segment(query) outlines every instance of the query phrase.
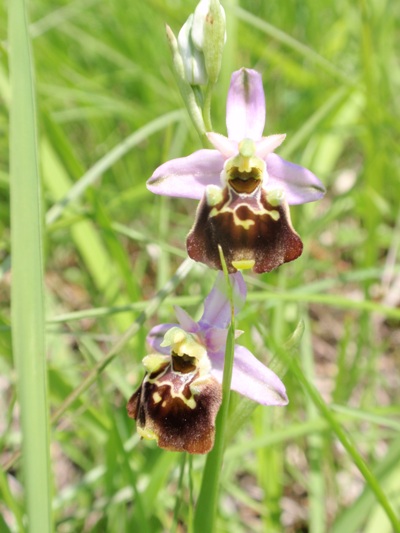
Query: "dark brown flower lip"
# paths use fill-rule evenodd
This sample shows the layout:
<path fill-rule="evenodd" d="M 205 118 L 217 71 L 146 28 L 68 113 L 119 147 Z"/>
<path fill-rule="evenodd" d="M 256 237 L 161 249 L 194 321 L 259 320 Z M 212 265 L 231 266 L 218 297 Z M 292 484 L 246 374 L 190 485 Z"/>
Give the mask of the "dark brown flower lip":
<path fill-rule="evenodd" d="M 154 353 L 145 357 L 143 362 L 147 372 L 139 388 L 132 396 L 127 405 L 128 415 L 136 420 L 138 433 L 143 438 L 156 440 L 159 447 L 172 451 L 186 451 L 190 453 L 207 453 L 212 447 L 214 442 L 215 418 L 222 400 L 222 387 L 211 374 L 211 365 L 206 349 L 193 334 L 188 333 L 177 327 L 172 327 L 165 333 L 163 346 L 171 346 L 171 355 L 167 356 Z"/>
<path fill-rule="evenodd" d="M 222 269 L 218 250 L 218 246 L 222 247 L 229 273 L 237 272 L 237 268 L 252 268 L 257 273 L 269 272 L 282 264 L 293 260 L 301 255 L 303 247 L 301 240 L 291 224 L 289 209 L 280 191 L 268 191 L 262 187 L 254 194 L 240 194 L 228 185 L 219 194 L 217 190 L 211 195 L 205 196 L 199 205 L 194 226 L 188 236 L 187 241 L 187 248 L 189 256 L 193 259 L 204 263 L 213 268 Z"/>
<path fill-rule="evenodd" d="M 128 402 L 127 407 L 128 415 L 136 420 L 138 433 L 143 438 L 156 440 L 159 447 L 171 451 L 186 451 L 193 454 L 202 454 L 207 453 L 213 448 L 215 428 L 215 418 L 222 400 L 222 387 L 211 375 L 201 377 L 198 371 L 184 374 L 174 372 L 171 365 L 167 371 L 157 378 L 150 379 L 146 375 L 139 388 L 132 396 Z"/>

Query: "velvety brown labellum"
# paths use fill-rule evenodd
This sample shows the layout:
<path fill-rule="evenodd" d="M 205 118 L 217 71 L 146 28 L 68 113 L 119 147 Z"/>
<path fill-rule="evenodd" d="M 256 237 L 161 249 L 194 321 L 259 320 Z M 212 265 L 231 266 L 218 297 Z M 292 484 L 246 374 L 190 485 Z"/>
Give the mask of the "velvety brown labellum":
<path fill-rule="evenodd" d="M 171 371 L 169 365 L 169 370 L 158 377 L 146 376 L 138 390 L 132 396 L 127 405 L 128 415 L 137 421 L 138 427 L 154 435 L 157 441 L 158 446 L 169 451 L 186 451 L 193 454 L 201 454 L 208 453 L 214 445 L 215 418 L 222 400 L 221 386 L 213 377 L 199 378 L 197 372 L 192 375 Z M 192 393 L 190 386 L 196 388 L 196 393 Z"/>
<path fill-rule="evenodd" d="M 253 270 L 257 273 L 269 272 L 282 264 L 293 260 L 301 255 L 303 247 L 301 239 L 292 227 L 289 211 L 286 203 L 275 207 L 268 202 L 267 192 L 261 188 L 252 195 L 239 194 L 229 187 L 225 187 L 222 193 L 222 199 L 216 206 L 209 206 L 205 195 L 201 201 L 198 208 L 194 225 L 187 238 L 187 249 L 190 257 L 213 268 L 222 269 L 218 249 L 219 244 L 222 248 L 229 272 L 232 273 L 238 271 L 231 262 L 255 260 Z"/>

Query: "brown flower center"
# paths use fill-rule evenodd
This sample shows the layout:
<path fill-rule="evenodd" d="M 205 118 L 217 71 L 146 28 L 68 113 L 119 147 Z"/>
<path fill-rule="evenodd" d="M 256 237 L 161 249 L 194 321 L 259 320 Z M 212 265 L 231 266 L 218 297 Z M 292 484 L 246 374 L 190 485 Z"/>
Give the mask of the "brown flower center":
<path fill-rule="evenodd" d="M 229 185 L 233 188 L 236 193 L 243 194 L 251 194 L 260 186 L 262 177 L 260 169 L 256 168 L 252 168 L 249 172 L 239 171 L 238 167 L 232 167 L 229 172 Z"/>
<path fill-rule="evenodd" d="M 192 357 L 186 354 L 180 356 L 172 352 L 172 367 L 175 372 L 179 372 L 185 374 L 195 371 L 197 367 L 196 362 L 197 361 L 195 357 Z"/>

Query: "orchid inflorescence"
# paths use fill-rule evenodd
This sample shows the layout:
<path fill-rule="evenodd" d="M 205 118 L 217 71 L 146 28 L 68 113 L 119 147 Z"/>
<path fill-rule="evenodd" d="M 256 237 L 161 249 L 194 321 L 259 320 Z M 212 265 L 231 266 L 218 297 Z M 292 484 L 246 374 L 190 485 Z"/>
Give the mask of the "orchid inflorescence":
<path fill-rule="evenodd" d="M 177 324 L 161 324 L 150 331 L 147 339 L 153 351 L 142 360 L 147 373 L 141 385 L 128 402 L 128 414 L 137 421 L 138 433 L 145 438 L 155 439 L 161 448 L 192 453 L 207 453 L 213 447 L 215 419 L 222 400 L 222 382 L 225 348 L 231 313 L 228 283 L 232 286 L 235 314 L 243 307 L 247 290 L 240 270 L 251 269 L 257 273 L 268 272 L 300 256 L 304 245 L 291 223 L 289 206 L 319 200 L 324 194 L 324 187 L 312 172 L 273 153 L 285 139 L 284 133 L 263 137 L 266 109 L 261 75 L 255 70 L 242 68 L 232 74 L 227 100 L 226 122 L 228 137 L 207 130 L 196 109 L 191 115 L 199 132 L 215 149 L 201 149 L 188 156 L 168 161 L 156 169 L 146 185 L 155 194 L 200 200 L 194 222 L 186 241 L 188 256 L 216 270 L 222 270 L 221 255 L 226 264 L 229 280 L 219 271 L 212 290 L 205 300 L 203 317 L 197 323 L 180 308 L 176 308 Z M 208 78 L 208 86 L 216 83 L 215 70 L 219 69 L 221 58 L 209 52 L 225 42 L 223 8 L 214 0 L 202 0 L 183 28 L 178 39 L 180 45 L 175 48 L 171 29 L 169 35 L 176 73 L 180 78 L 181 91 L 190 113 L 194 100 L 192 90 Z M 263 405 L 285 405 L 288 401 L 284 385 L 278 377 L 243 346 L 235 345 L 231 389 Z M 213 16 L 216 23 L 208 27 Z"/>

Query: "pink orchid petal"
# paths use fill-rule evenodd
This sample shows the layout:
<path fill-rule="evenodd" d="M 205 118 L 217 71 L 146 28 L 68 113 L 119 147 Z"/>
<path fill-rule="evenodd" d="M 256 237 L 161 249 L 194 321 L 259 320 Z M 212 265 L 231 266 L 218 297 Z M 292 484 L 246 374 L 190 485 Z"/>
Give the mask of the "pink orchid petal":
<path fill-rule="evenodd" d="M 180 307 L 178 306 L 174 306 L 175 313 L 181 328 L 187 332 L 193 333 L 197 332 L 200 328 L 197 322 L 193 320 L 187 312 Z"/>
<path fill-rule="evenodd" d="M 264 365 L 248 350 L 242 346 L 236 345 L 235 348 L 231 388 L 237 392 L 263 405 L 269 405 L 282 406 L 287 404 L 288 400 L 285 387 L 277 375 Z M 224 351 L 209 354 L 212 364 L 212 374 L 221 384 L 222 382 L 224 359 Z"/>
<path fill-rule="evenodd" d="M 285 192 L 286 199 L 289 205 L 294 205 L 301 204 L 318 200 L 324 196 L 325 192 L 325 188 L 318 178 L 310 171 L 303 167 L 287 161 L 275 154 L 269 154 L 266 159 L 267 170 L 269 177 L 266 186 L 266 190 L 281 189 Z"/>
<path fill-rule="evenodd" d="M 206 134 L 208 138 L 211 143 L 224 157 L 229 158 L 235 156 L 238 152 L 238 142 L 230 139 L 220 134 L 214 132 L 210 132 Z"/>
<path fill-rule="evenodd" d="M 276 134 L 261 138 L 256 144 L 256 155 L 261 158 L 264 158 L 282 144 L 286 137 L 286 134 Z"/>
<path fill-rule="evenodd" d="M 266 112 L 265 105 L 265 99 L 261 76 L 257 71 L 249 69 L 242 69 L 233 73 L 228 94 L 226 120 L 228 137 L 239 142 L 244 138 L 248 138 L 257 141 L 261 138 L 264 129 Z"/>
<path fill-rule="evenodd" d="M 207 347 L 207 351 L 216 352 L 220 350 L 225 351 L 225 348 L 228 331 L 227 329 L 214 328 L 210 328 L 205 331 L 205 343 Z"/>
<path fill-rule="evenodd" d="M 205 330 L 209 327 L 226 328 L 230 322 L 231 318 L 231 314 L 230 303 L 228 297 L 227 286 L 223 272 L 219 271 L 213 287 L 206 299 L 204 305 L 204 312 L 199 322 L 200 328 Z M 232 284 L 235 309 L 235 313 L 238 313 L 244 304 L 247 292 L 246 286 L 241 273 L 237 272 L 229 276 Z"/>
<path fill-rule="evenodd" d="M 173 327 L 179 327 L 179 324 L 173 323 L 167 323 L 154 326 L 149 333 L 146 338 L 148 344 L 156 351 L 163 354 L 168 355 L 170 354 L 170 347 L 162 347 L 161 344 L 164 338 L 166 332 Z"/>
<path fill-rule="evenodd" d="M 212 327 L 205 330 L 204 337 L 206 346 L 208 351 L 212 352 L 216 352 L 220 350 L 224 351 L 225 349 L 226 342 L 228 331 L 227 329 L 214 328 Z M 235 330 L 235 339 L 241 336 L 244 332 L 241 330 Z"/>
<path fill-rule="evenodd" d="M 224 162 L 223 156 L 217 150 L 208 150 L 204 149 L 195 152 L 189 156 L 168 161 L 157 168 L 151 177 L 147 182 L 147 188 L 152 192 L 156 194 L 168 196 L 196 199 L 200 200 L 203 196 L 206 187 L 211 184 L 220 185 L 220 174 L 223 168 Z"/>

